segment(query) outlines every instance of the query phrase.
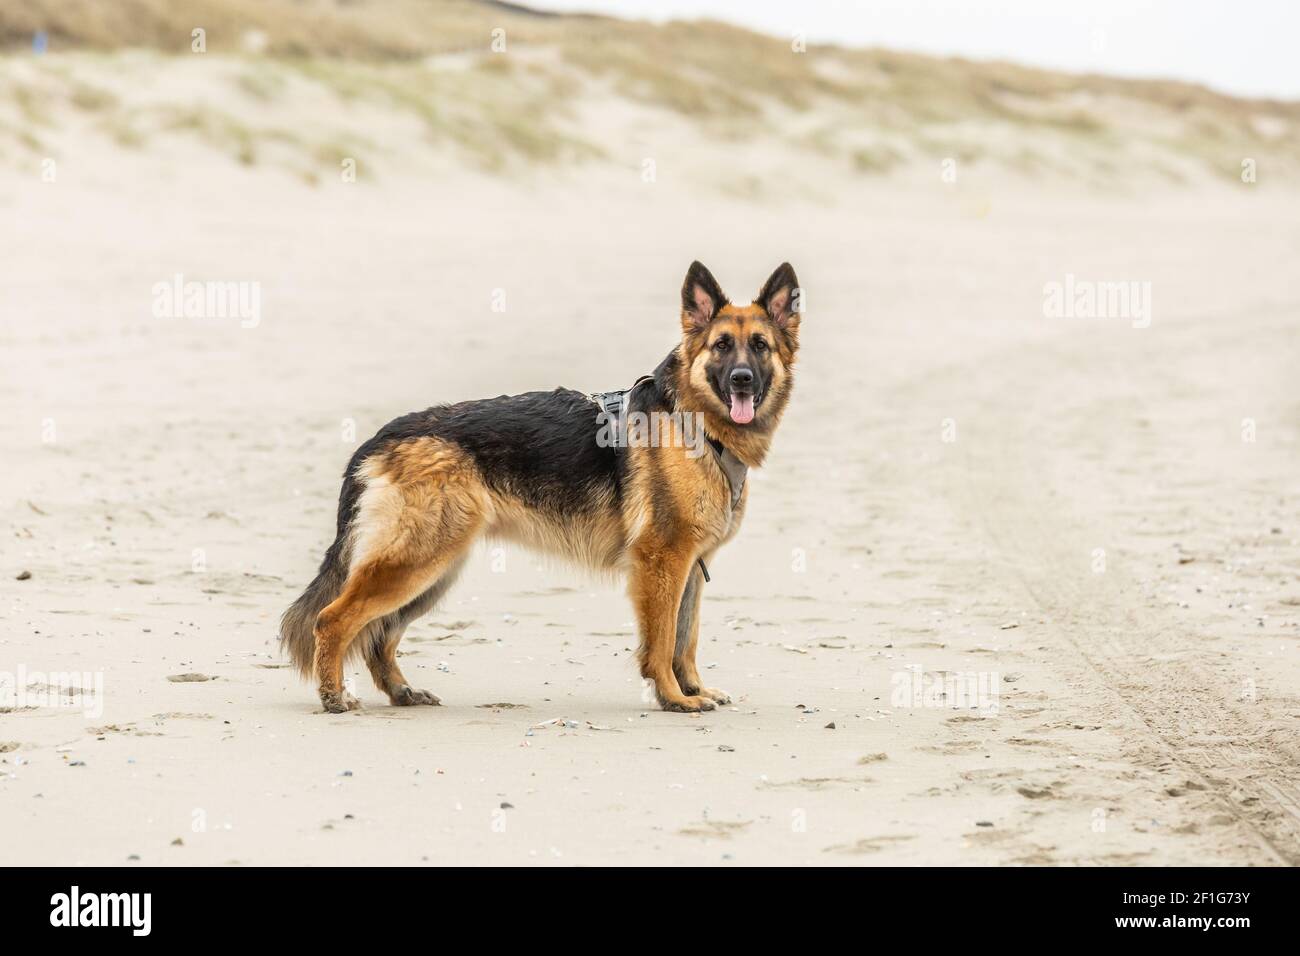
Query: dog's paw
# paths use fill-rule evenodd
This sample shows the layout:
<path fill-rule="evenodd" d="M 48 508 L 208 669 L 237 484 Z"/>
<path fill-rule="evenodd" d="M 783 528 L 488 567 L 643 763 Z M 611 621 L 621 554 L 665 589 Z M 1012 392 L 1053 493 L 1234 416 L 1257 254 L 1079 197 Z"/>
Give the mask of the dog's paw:
<path fill-rule="evenodd" d="M 716 705 L 713 700 L 703 696 L 685 696 L 681 698 L 666 700 L 662 702 L 662 709 L 669 712 L 691 713 L 714 710 Z"/>
<path fill-rule="evenodd" d="M 345 689 L 337 692 L 321 691 L 321 703 L 327 713 L 344 713 L 349 711 L 361 709 L 361 701 Z"/>
<path fill-rule="evenodd" d="M 700 695 L 711 700 L 721 707 L 732 703 L 732 697 L 726 692 L 719 689 L 706 687 L 699 690 Z"/>
<path fill-rule="evenodd" d="M 416 690 L 407 685 L 401 685 L 397 691 L 390 695 L 390 701 L 395 706 L 402 706 L 423 705 L 438 706 L 442 703 L 439 698 L 427 690 Z"/>
<path fill-rule="evenodd" d="M 731 696 L 725 691 L 714 688 L 703 687 L 690 681 L 684 680 L 679 677 L 682 693 L 688 697 L 694 697 L 701 696 L 709 699 L 719 705 L 729 705 L 732 701 Z"/>

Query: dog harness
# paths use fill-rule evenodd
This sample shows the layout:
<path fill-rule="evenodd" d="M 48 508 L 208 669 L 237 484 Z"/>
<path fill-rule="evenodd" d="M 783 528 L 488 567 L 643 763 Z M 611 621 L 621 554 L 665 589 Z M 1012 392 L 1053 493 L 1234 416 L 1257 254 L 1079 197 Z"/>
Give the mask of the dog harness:
<path fill-rule="evenodd" d="M 603 410 L 611 427 L 614 447 L 619 450 L 628 447 L 627 417 L 631 394 L 641 385 L 654 379 L 647 375 L 641 377 L 629 388 L 625 390 L 590 394 L 589 398 Z M 749 467 L 718 440 L 706 435 L 706 440 L 717 462 L 728 482 L 731 494 L 731 506 L 734 512 L 743 493 Z M 696 559 L 706 582 L 711 580 L 706 566 L 701 557 Z"/>

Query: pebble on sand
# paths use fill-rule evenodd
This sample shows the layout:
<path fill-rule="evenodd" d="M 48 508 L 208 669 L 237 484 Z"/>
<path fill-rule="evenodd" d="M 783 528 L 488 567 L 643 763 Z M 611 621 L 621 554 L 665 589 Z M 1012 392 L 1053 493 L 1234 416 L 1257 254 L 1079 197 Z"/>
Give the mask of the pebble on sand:
<path fill-rule="evenodd" d="M 193 672 L 181 673 L 183 674 L 168 675 L 167 680 L 171 682 L 205 682 L 217 678 L 207 675 Z"/>

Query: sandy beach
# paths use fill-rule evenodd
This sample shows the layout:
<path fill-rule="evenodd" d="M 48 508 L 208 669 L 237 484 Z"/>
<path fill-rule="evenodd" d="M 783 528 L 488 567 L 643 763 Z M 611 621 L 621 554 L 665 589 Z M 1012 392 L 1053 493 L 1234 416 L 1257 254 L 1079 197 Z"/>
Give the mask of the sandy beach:
<path fill-rule="evenodd" d="M 3 247 L 0 512 L 5 532 L 0 668 L 14 701 L 0 717 L 0 840 L 10 863 L 32 865 L 524 864 L 791 865 L 1271 865 L 1300 863 L 1300 449 L 1297 192 L 1230 179 L 1107 185 L 967 166 L 949 183 L 938 166 L 865 178 L 775 147 L 749 168 L 756 190 L 722 190 L 728 145 L 694 146 L 675 120 L 593 98 L 574 122 L 605 130 L 609 162 L 504 175 L 464 167 L 434 149 L 343 181 L 332 158 L 316 183 L 275 164 L 249 165 L 180 137 L 132 150 L 72 122 L 50 134 L 58 179 L 43 182 L 38 155 L 9 154 L 0 188 Z M 676 344 L 678 286 L 691 259 L 703 260 L 733 297 L 748 299 L 778 262 L 793 262 L 807 292 L 797 389 L 767 465 L 753 476 L 745 529 L 713 564 L 702 607 L 701 666 L 735 703 L 710 714 L 661 713 L 644 692 L 632 658 L 638 638 L 623 587 L 509 548 L 480 548 L 446 603 L 407 631 L 401 667 L 443 707 L 391 708 L 362 668 L 349 670 L 364 710 L 331 716 L 278 652 L 275 626 L 331 542 L 340 475 L 352 449 L 390 418 L 431 404 L 562 385 L 588 391 L 626 387 Z M 177 278 L 255 283 L 257 316 L 157 317 L 157 285 Z M 1145 314 L 1088 318 L 1045 315 L 1046 285 L 1110 280 L 1146 284 Z M 376 153 L 405 136 L 401 117 L 373 116 Z M 87 675 L 88 689 L 68 691 L 67 674 Z M 641 157 L 659 158 L 648 183 Z"/>

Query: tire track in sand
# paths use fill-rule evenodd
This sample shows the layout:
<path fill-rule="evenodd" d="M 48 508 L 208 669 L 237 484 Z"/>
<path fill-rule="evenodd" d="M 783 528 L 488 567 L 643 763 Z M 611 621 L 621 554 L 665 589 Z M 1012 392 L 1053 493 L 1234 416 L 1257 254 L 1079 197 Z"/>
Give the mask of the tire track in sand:
<path fill-rule="evenodd" d="M 1188 471 L 1201 478 L 1203 489 L 1162 505 L 1142 493 L 1143 468 L 1116 469 L 1115 438 L 1109 434 L 1096 441 L 1102 452 L 1092 463 L 1061 435 L 1085 420 L 1110 420 L 1102 403 L 1115 401 L 1113 394 L 1079 405 L 1066 413 L 1025 412 L 1034 423 L 1023 429 L 1009 426 L 1007 409 L 989 407 L 985 413 L 997 417 L 1001 427 L 981 430 L 979 439 L 955 450 L 962 467 L 953 470 L 951 494 L 979 519 L 1007 567 L 1050 623 L 1047 636 L 1079 657 L 1105 693 L 1141 722 L 1149 739 L 1137 748 L 1137 762 L 1151 768 L 1177 766 L 1200 796 L 1239 823 L 1238 834 L 1250 836 L 1259 863 L 1300 865 L 1300 770 L 1288 741 L 1285 696 L 1256 702 L 1249 710 L 1235 699 L 1243 678 L 1234 679 L 1231 655 L 1221 655 L 1211 668 L 1189 635 L 1225 629 L 1211 621 L 1183 618 L 1153 608 L 1134 581 L 1152 569 L 1140 560 L 1126 564 L 1123 543 L 1133 530 L 1098 526 L 1123 524 L 1112 509 L 1116 500 L 1141 502 L 1170 527 L 1190 509 L 1199 517 L 1213 511 L 1217 494 L 1234 485 L 1223 472 L 1197 471 L 1205 462 L 1192 463 Z M 1034 349 L 1035 379 L 1048 380 L 1044 370 L 1062 372 L 1051 380 L 1058 389 L 1063 378 L 1090 375 L 1076 342 L 1061 349 Z M 1159 449 L 1147 443 L 1152 464 L 1175 462 L 1188 429 Z M 1106 573 L 1091 573 L 1087 559 L 1099 540 L 1122 543 L 1107 555 Z M 1095 467 L 1098 480 L 1112 482 L 1091 500 L 1073 500 Z M 1021 391 L 1025 409 L 1051 408 Z M 1140 389 L 1127 397 L 1140 409 L 1147 398 Z M 1204 415 L 1204 404 L 1179 414 Z M 1092 357 L 1107 361 L 1104 347 Z M 1277 495 L 1290 489 L 1279 479 Z"/>

